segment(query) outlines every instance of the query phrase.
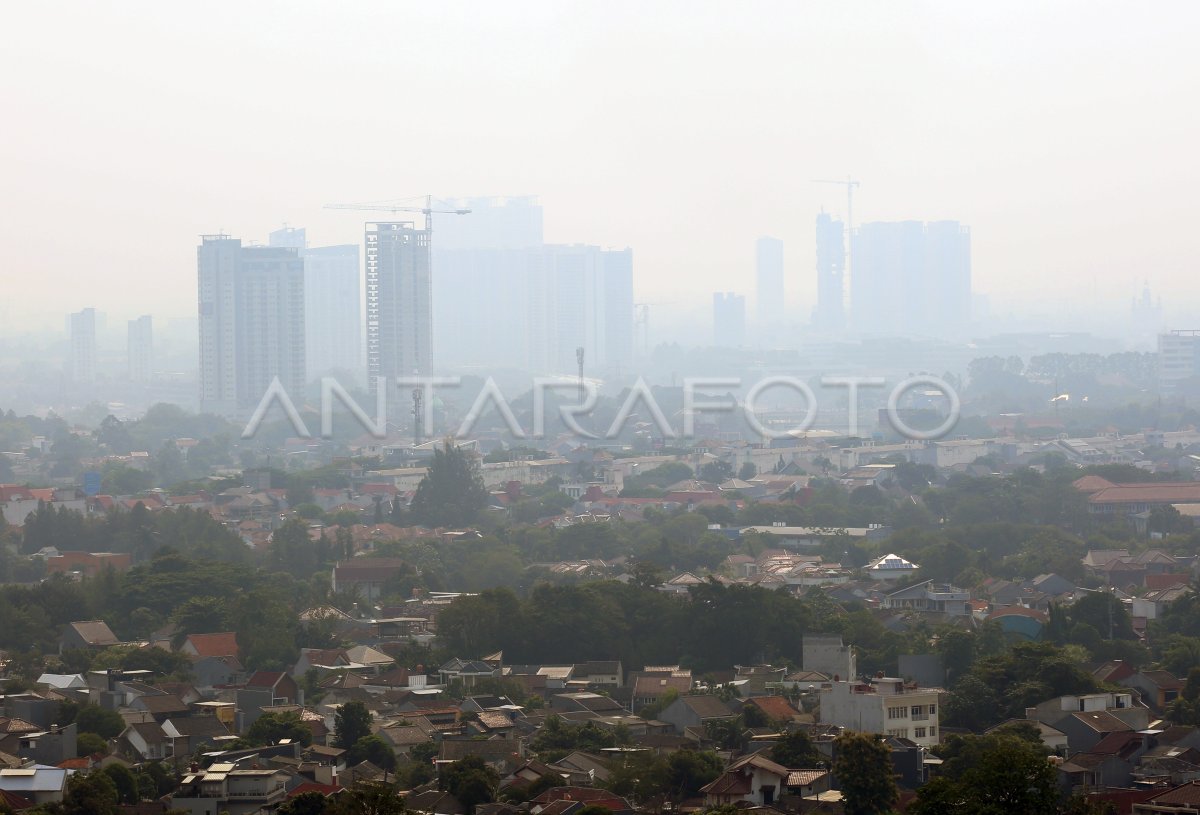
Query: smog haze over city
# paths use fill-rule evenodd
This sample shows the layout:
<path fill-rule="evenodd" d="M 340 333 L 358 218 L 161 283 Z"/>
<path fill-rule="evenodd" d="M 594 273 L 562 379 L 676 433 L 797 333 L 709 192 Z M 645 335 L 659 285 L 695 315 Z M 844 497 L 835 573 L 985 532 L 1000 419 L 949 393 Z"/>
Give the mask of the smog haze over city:
<path fill-rule="evenodd" d="M 1190 207 L 1200 174 L 1192 149 L 1200 123 L 1190 98 L 1200 66 L 1190 38 L 1200 12 L 1190 3 L 1163 3 L 1136 10 L 1122 3 L 750 3 L 736 10 L 705 3 L 310 4 L 209 4 L 189 10 L 162 4 L 22 4 L 9 10 L 3 61 L 6 118 L 3 240 L 10 270 L 3 334 L 58 328 L 61 314 L 91 305 L 123 320 L 148 312 L 164 320 L 194 317 L 192 249 L 197 235 L 216 231 L 258 240 L 284 223 L 307 227 L 310 240 L 323 244 L 361 242 L 361 218 L 321 208 L 324 204 L 415 196 L 536 195 L 544 208 L 546 241 L 634 248 L 639 299 L 680 301 L 661 312 L 683 335 L 694 321 L 676 314 L 718 290 L 753 291 L 753 239 L 768 234 L 786 241 L 788 307 L 801 324 L 814 304 L 812 217 L 821 209 L 845 217 L 845 195 L 810 179 L 858 179 L 858 221 L 957 220 L 971 227 L 973 283 L 999 325 L 1054 329 L 1056 320 L 1122 334 L 1114 323 L 1147 280 L 1175 319 L 1200 300 L 1193 264 L 1200 247 Z"/>
<path fill-rule="evenodd" d="M 1196 226 L 1200 3 L 931 1 L 695 2 L 75 2 L 9 3 L 0 45 L 0 248 L 0 811 L 38 815 L 596 815 L 987 814 L 1072 815 L 1200 811 L 1200 236 Z"/>

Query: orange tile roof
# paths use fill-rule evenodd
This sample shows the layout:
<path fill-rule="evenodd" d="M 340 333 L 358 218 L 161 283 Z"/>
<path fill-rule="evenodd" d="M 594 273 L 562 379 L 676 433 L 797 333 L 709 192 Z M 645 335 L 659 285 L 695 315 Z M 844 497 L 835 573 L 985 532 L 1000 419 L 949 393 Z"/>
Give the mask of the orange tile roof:
<path fill-rule="evenodd" d="M 237 656 L 239 651 L 235 632 L 221 632 L 221 633 L 190 634 L 188 640 L 199 656 L 208 657 Z"/>

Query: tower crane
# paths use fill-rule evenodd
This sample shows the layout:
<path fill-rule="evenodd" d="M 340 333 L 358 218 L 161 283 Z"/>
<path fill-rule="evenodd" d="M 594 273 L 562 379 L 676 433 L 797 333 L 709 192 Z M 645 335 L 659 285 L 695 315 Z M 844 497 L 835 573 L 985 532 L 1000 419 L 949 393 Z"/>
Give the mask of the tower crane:
<path fill-rule="evenodd" d="M 426 195 L 423 207 L 409 205 L 403 202 L 418 200 L 418 198 L 396 199 L 383 201 L 325 205 L 324 209 L 371 211 L 422 213 L 425 217 L 425 229 L 429 237 L 430 244 L 432 247 L 432 214 L 445 214 L 464 215 L 472 213 L 470 209 L 433 209 L 433 195 Z"/>

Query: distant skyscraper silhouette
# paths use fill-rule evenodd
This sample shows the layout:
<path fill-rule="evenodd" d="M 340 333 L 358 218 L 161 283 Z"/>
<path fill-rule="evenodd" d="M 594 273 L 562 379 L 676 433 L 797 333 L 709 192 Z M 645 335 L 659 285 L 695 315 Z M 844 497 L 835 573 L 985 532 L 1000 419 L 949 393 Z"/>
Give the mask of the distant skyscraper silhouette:
<path fill-rule="evenodd" d="M 822 331 L 842 331 L 845 327 L 845 271 L 846 255 L 844 223 L 822 212 L 816 218 L 816 255 L 817 303 L 813 313 L 813 327 Z"/>
<path fill-rule="evenodd" d="M 731 292 L 718 292 L 713 294 L 713 317 L 714 345 L 718 347 L 736 348 L 745 346 L 745 297 Z"/>
<path fill-rule="evenodd" d="M 756 277 L 756 316 L 760 323 L 772 324 L 782 321 L 786 315 L 786 306 L 784 264 L 784 246 L 781 240 L 770 237 L 759 237 L 755 245 Z"/>
<path fill-rule="evenodd" d="M 853 266 L 850 285 L 853 328 L 859 333 L 951 337 L 961 337 L 970 327 L 971 293 L 970 235 L 968 228 L 954 221 L 929 222 L 904 221 L 866 223 L 856 230 L 853 240 Z"/>
<path fill-rule="evenodd" d="M 304 266 L 306 373 L 309 381 L 335 371 L 353 376 L 356 382 L 363 379 L 361 299 L 359 248 L 353 244 L 318 247 L 308 247 L 305 229 L 286 227 L 269 233 L 270 246 L 294 248 L 302 259 Z"/>
<path fill-rule="evenodd" d="M 93 308 L 86 308 L 69 316 L 70 339 L 69 368 L 69 379 L 76 384 L 91 384 L 95 382 L 96 376 L 97 346 L 97 311 Z"/>
<path fill-rule="evenodd" d="M 153 371 L 153 340 L 152 319 L 151 315 L 144 315 L 128 322 L 127 351 L 128 377 L 132 382 L 145 383 L 150 381 Z"/>

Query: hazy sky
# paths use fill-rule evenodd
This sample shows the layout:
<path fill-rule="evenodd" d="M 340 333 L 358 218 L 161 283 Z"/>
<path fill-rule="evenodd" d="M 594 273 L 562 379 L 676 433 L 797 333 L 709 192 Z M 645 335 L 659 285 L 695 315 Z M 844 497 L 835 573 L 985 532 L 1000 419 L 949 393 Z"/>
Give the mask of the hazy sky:
<path fill-rule="evenodd" d="M 1200 52 L 1195 43 L 1200 3 L 882 2 L 697 3 L 627 2 L 291 2 L 9 3 L 0 35 L 0 135 L 4 316 L 8 327 L 61 326 L 63 313 L 94 304 L 119 320 L 146 311 L 162 317 L 194 315 L 196 236 L 218 230 L 256 241 L 284 222 L 307 227 L 313 244 L 361 241 L 361 216 L 321 210 L 324 203 L 419 195 L 537 194 L 545 207 L 547 240 L 633 247 L 638 297 L 674 301 L 725 288 L 752 293 L 753 240 L 763 233 L 785 239 L 790 297 L 812 302 L 813 218 L 821 206 L 842 214 L 844 193 L 808 181 L 853 173 L 861 181 L 855 219 L 957 219 L 972 226 L 976 288 L 1000 300 L 1070 296 L 1076 307 L 1097 298 L 1128 299 L 1144 277 L 1175 306 L 1200 301 L 1198 194 L 1200 187 Z"/>

